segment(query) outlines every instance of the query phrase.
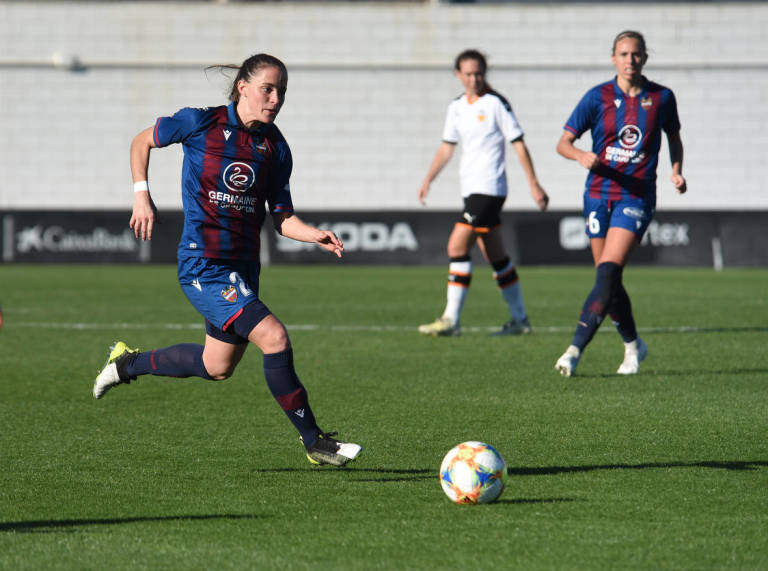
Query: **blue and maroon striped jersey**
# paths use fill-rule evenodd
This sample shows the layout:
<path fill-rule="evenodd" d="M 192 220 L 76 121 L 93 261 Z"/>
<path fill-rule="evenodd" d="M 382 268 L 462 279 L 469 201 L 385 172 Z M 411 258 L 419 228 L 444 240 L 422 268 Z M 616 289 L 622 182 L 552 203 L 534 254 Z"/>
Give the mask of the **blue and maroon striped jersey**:
<path fill-rule="evenodd" d="M 170 117 L 159 117 L 156 122 L 153 135 L 155 146 L 160 147 L 182 142 L 184 153 L 182 176 L 182 200 L 185 217 L 184 228 L 178 250 L 180 256 L 246 260 L 259 260 L 260 231 L 266 215 L 265 202 L 271 213 L 293 212 L 289 183 L 292 167 L 291 151 L 276 125 L 264 125 L 256 131 L 248 131 L 237 118 L 234 102 L 226 106 L 207 108 L 184 108 Z"/>
<path fill-rule="evenodd" d="M 643 90 L 637 97 L 631 97 L 623 93 L 615 79 L 596 86 L 589 90 L 577 105 L 564 127 L 578 138 L 587 130 L 591 130 L 592 150 L 599 158 L 601 165 L 590 171 L 586 181 L 585 192 L 589 197 L 616 200 L 631 196 L 655 200 L 656 186 L 656 174 L 662 131 L 673 134 L 681 129 L 674 94 L 670 89 L 649 81 L 643 76 Z"/>

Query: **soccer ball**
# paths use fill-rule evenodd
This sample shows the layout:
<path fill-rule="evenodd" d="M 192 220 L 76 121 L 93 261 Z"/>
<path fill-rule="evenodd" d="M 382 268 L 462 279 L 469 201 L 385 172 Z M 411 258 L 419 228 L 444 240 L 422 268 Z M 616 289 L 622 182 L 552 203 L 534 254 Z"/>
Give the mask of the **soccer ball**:
<path fill-rule="evenodd" d="M 488 444 L 477 441 L 468 441 L 460 444 L 450 450 L 443 459 L 440 469 L 440 480 L 444 493 L 454 502 L 460 504 L 490 503 L 496 500 L 504 490 L 507 473 L 507 466 L 505 461 L 498 451 Z"/>

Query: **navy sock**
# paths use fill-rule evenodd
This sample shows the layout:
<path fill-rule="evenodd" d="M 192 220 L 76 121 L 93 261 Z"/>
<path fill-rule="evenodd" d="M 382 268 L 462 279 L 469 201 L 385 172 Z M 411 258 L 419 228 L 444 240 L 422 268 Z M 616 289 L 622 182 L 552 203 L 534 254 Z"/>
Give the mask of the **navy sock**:
<path fill-rule="evenodd" d="M 582 351 L 591 340 L 599 327 L 608 310 L 621 277 L 621 268 L 618 264 L 611 262 L 605 262 L 598 265 L 596 272 L 596 279 L 595 286 L 586 299 L 582 309 L 572 343 Z"/>
<path fill-rule="evenodd" d="M 314 415 L 309 405 L 306 391 L 297 376 L 294 368 L 292 348 L 281 352 L 264 355 L 264 373 L 268 387 L 283 410 L 300 434 L 305 445 L 310 446 L 314 443 L 321 431 L 317 425 Z"/>
<path fill-rule="evenodd" d="M 184 378 L 194 376 L 209 380 L 213 379 L 204 368 L 202 356 L 204 345 L 190 344 L 180 344 L 165 348 L 139 353 L 127 359 L 122 363 L 119 371 L 120 375 L 133 379 L 140 375 L 148 374 L 162 376 Z"/>
<path fill-rule="evenodd" d="M 637 339 L 637 332 L 635 323 L 632 312 L 632 308 L 630 299 L 622 283 L 619 283 L 609 309 L 609 314 L 615 327 L 625 343 L 631 342 Z"/>

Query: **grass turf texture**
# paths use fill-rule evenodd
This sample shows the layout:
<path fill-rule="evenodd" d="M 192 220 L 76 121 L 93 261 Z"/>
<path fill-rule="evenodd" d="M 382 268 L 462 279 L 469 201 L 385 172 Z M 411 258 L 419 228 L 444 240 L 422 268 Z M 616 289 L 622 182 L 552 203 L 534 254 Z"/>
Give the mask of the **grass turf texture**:
<path fill-rule="evenodd" d="M 299 372 L 322 427 L 365 446 L 360 459 L 346 469 L 312 467 L 302 453 L 293 429 L 265 387 L 258 349 L 250 348 L 232 379 L 224 382 L 146 377 L 94 401 L 90 386 L 111 342 L 120 339 L 144 349 L 203 340 L 201 320 L 179 291 L 174 268 L 125 266 L 0 266 L 0 299 L 5 315 L 0 345 L 0 569 L 245 569 L 607 568 L 754 569 L 768 568 L 768 368 L 765 361 L 768 271 L 629 268 L 624 276 L 650 356 L 636 377 L 614 375 L 624 351 L 620 339 L 607 322 L 583 356 L 576 378 L 560 378 L 551 367 L 570 341 L 580 306 L 594 279 L 590 268 L 520 268 L 520 274 L 535 334 L 525 337 L 489 337 L 486 331 L 506 320 L 506 311 L 490 276 L 477 271 L 463 317 L 464 335 L 458 338 L 424 338 L 414 328 L 440 314 L 444 299 L 445 268 L 347 267 L 268 267 L 262 274 L 261 297 L 289 327 Z M 443 455 L 459 441 L 486 440 L 504 455 L 510 467 L 508 485 L 499 502 L 485 506 L 452 505 L 439 489 L 438 470 Z"/>

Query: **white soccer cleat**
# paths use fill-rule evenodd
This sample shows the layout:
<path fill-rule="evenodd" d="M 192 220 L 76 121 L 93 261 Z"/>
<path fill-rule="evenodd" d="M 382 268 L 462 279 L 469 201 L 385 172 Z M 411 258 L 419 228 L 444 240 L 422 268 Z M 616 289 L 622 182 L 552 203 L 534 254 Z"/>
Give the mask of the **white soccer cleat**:
<path fill-rule="evenodd" d="M 637 374 L 639 370 L 639 363 L 643 361 L 647 356 L 648 352 L 648 348 L 641 338 L 638 337 L 635 342 L 625 343 L 625 352 L 624 359 L 617 371 L 618 374 L 627 375 Z"/>
<path fill-rule="evenodd" d="M 438 318 L 433 322 L 428 324 L 420 325 L 418 329 L 420 334 L 433 336 L 459 336 L 461 333 L 461 329 L 458 323 L 454 323 L 448 318 L 443 316 Z"/>
<path fill-rule="evenodd" d="M 324 433 L 321 432 L 316 441 L 311 447 L 305 447 L 307 457 L 310 463 L 317 465 L 323 465 L 328 464 L 338 466 L 344 466 L 349 462 L 355 460 L 362 450 L 362 447 L 358 444 L 340 441 L 334 438 L 337 434 L 336 432 Z M 303 439 L 299 435 L 299 440 L 303 443 Z"/>
<path fill-rule="evenodd" d="M 95 380 L 93 386 L 93 394 L 94 398 L 98 399 L 102 398 L 107 391 L 116 386 L 123 383 L 130 383 L 130 379 L 121 379 L 117 366 L 118 362 L 138 352 L 138 349 L 130 349 L 124 342 L 120 341 L 110 347 L 110 353 L 106 361 L 104 366 Z"/>
<path fill-rule="evenodd" d="M 580 358 L 580 351 L 575 345 L 570 345 L 566 351 L 557 361 L 554 368 L 563 376 L 570 377 L 574 375 L 577 366 Z"/>
<path fill-rule="evenodd" d="M 115 363 L 108 363 L 101 371 L 97 377 L 93 385 L 93 394 L 94 398 L 98 399 L 102 398 L 105 393 L 113 387 L 121 383 L 117 368 Z"/>

